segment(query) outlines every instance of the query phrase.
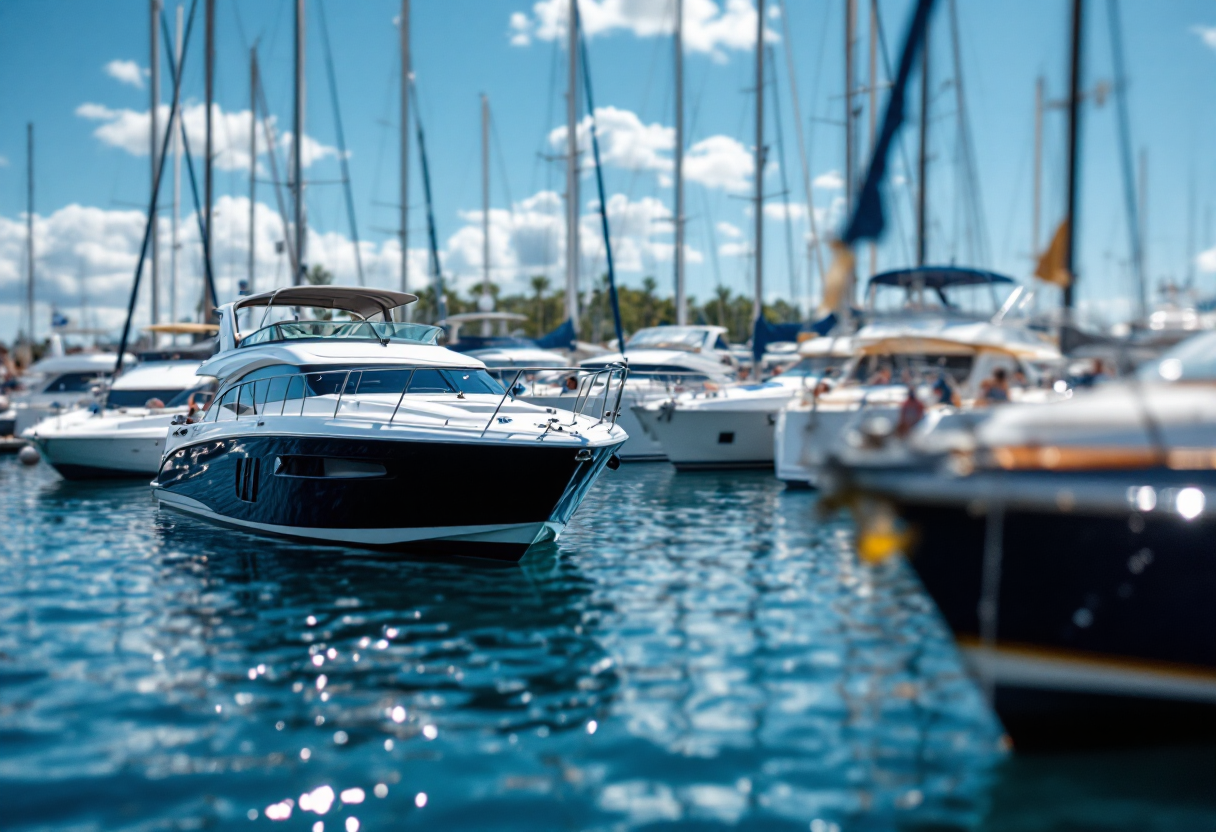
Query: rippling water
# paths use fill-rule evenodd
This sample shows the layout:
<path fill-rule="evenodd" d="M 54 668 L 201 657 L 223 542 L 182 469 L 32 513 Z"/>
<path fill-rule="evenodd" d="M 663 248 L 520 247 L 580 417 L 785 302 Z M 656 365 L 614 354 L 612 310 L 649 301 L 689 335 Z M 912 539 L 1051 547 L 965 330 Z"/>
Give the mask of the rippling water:
<path fill-rule="evenodd" d="M 355 831 L 392 828 L 623 829 L 662 825 L 812 830 L 972 827 L 997 807 L 1016 817 L 1052 770 L 1002 759 L 997 725 L 960 669 L 946 631 L 902 564 L 874 571 L 856 565 L 847 524 L 815 522 L 812 493 L 784 491 L 769 475 L 677 475 L 666 465 L 633 465 L 604 476 L 561 541 L 513 568 L 393 559 L 345 549 L 310 547 L 223 530 L 156 509 L 144 484 L 66 484 L 44 466 L 26 469 L 5 458 L 0 472 L 0 825 L 7 829 L 271 828 Z M 1174 821 L 1216 819 L 1214 807 L 1189 798 Z M 1202 755 L 1163 762 L 1190 770 L 1212 762 Z"/>

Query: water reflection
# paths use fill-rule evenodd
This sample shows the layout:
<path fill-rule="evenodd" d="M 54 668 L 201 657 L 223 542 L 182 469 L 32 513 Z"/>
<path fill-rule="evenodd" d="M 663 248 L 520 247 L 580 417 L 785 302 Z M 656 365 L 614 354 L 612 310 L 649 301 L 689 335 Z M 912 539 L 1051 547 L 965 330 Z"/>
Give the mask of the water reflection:
<path fill-rule="evenodd" d="M 41 468 L 28 471 L 0 461 L 0 518 L 16 532 L 0 561 L 0 788 L 6 796 L 6 828 L 79 825 L 99 828 L 248 823 L 289 828 L 399 828 L 593 828 L 722 824 L 813 830 L 972 826 L 985 815 L 999 731 L 959 668 L 947 634 L 906 568 L 868 571 L 856 565 L 847 526 L 812 523 L 813 494 L 786 492 L 768 476 L 739 474 L 676 476 L 663 465 L 625 466 L 596 487 L 560 545 L 507 569 L 396 559 L 250 536 L 154 509 L 145 485 L 65 485 Z"/>

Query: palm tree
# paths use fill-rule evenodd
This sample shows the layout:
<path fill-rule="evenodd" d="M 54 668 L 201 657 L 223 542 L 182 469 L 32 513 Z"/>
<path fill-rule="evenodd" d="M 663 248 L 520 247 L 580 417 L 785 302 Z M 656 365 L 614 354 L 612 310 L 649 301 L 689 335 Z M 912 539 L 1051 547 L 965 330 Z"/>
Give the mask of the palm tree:
<path fill-rule="evenodd" d="M 655 326 L 655 299 L 654 294 L 657 287 L 657 281 L 652 277 L 649 276 L 644 278 L 642 282 L 643 292 L 643 322 L 646 327 Z"/>
<path fill-rule="evenodd" d="M 536 275 L 531 278 L 530 283 L 531 287 L 535 293 L 536 312 L 537 324 L 537 332 L 538 336 L 544 334 L 545 330 L 544 311 L 544 298 L 550 286 L 550 281 L 545 275 Z"/>

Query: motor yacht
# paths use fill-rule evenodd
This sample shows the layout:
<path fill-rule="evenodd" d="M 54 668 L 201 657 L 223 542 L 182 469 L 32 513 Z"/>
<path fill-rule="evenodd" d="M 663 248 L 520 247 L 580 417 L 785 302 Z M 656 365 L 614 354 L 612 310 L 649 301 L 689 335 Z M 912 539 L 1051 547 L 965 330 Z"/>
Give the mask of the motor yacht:
<path fill-rule="evenodd" d="M 117 357 L 114 353 L 82 352 L 44 358 L 32 364 L 18 380 L 18 385 L 8 397 L 10 407 L 0 417 L 0 428 L 8 427 L 11 419 L 11 433 L 17 436 L 49 415 L 65 412 L 97 401 L 103 385 L 113 375 Z M 134 357 L 128 356 L 127 361 L 134 362 Z"/>
<path fill-rule="evenodd" d="M 819 470 L 829 454 L 863 421 L 880 416 L 893 425 L 899 422 L 901 408 L 909 399 L 909 390 L 937 424 L 989 404 L 985 385 L 999 371 L 1009 382 L 1000 391 L 1006 401 L 1047 401 L 1058 394 L 1044 385 L 1061 360 L 1059 350 L 1045 336 L 1015 321 L 975 310 L 976 302 L 964 303 L 961 293 L 979 291 L 997 305 L 997 288 L 1013 283 L 1008 277 L 966 269 L 937 267 L 884 273 L 871 278 L 866 323 L 852 335 L 853 358 L 845 367 L 837 384 L 806 389 L 786 403 L 777 416 L 774 437 L 774 465 L 777 478 L 794 485 L 816 485 Z M 903 299 L 892 309 L 880 295 L 883 290 Z"/>
<path fill-rule="evenodd" d="M 659 326 L 640 330 L 626 341 L 625 350 L 586 358 L 579 362 L 579 367 L 590 374 L 620 364 L 629 366 L 629 377 L 625 385 L 618 422 L 631 437 L 619 452 L 620 459 L 627 461 L 661 461 L 667 458 L 662 445 L 644 431 L 634 411 L 636 406 L 655 400 L 663 400 L 687 390 L 700 389 L 702 384 L 727 385 L 735 379 L 739 366 L 726 341 L 727 329 L 716 326 Z M 521 398 L 539 406 L 562 408 L 584 393 L 568 374 L 554 373 L 540 376 L 529 383 Z"/>
<path fill-rule="evenodd" d="M 628 437 L 614 419 L 627 368 L 607 368 L 599 394 L 581 397 L 570 410 L 532 406 L 512 396 L 487 373 L 483 361 L 437 346 L 440 328 L 392 321 L 392 310 L 417 299 L 401 292 L 332 286 L 302 286 L 246 297 L 221 308 L 220 350 L 197 371 L 219 380 L 217 395 L 202 416 L 173 426 L 153 490 L 161 506 L 224 525 L 316 542 L 382 549 L 518 560 L 530 546 L 559 535 L 602 470 L 617 465 L 614 455 Z M 265 322 L 272 309 L 309 308 L 345 313 L 351 320 Z M 245 335 L 236 330 L 237 312 L 266 307 L 261 328 Z"/>
<path fill-rule="evenodd" d="M 659 443 L 666 457 L 679 471 L 739 468 L 772 469 L 774 456 L 774 430 L 779 412 L 794 397 L 810 394 L 825 378 L 838 371 L 852 355 L 851 338 L 818 337 L 799 344 L 797 362 L 781 373 L 758 383 L 739 383 L 720 386 L 708 384 L 702 389 L 634 405 L 633 412 L 645 437 Z"/>
<path fill-rule="evenodd" d="M 99 403 L 46 417 L 21 435 L 37 448 L 42 458 L 67 479 L 95 479 L 154 476 L 159 469 L 170 422 L 178 415 L 189 415 L 204 407 L 210 396 L 214 381 L 196 375 L 201 362 L 194 360 L 152 361 L 140 363 L 114 380 Z"/>
<path fill-rule="evenodd" d="M 1216 736 L 1216 496 L 1216 332 L 1184 342 L 1128 380 L 1108 383 L 1054 404 L 1002 406 L 978 426 L 897 441 L 872 434 L 865 446 L 838 448 L 823 480 L 827 499 L 851 507 L 859 522 L 858 549 L 872 560 L 903 551 L 954 632 L 975 675 L 991 695 L 997 712 L 1017 747 L 1158 742 Z"/>

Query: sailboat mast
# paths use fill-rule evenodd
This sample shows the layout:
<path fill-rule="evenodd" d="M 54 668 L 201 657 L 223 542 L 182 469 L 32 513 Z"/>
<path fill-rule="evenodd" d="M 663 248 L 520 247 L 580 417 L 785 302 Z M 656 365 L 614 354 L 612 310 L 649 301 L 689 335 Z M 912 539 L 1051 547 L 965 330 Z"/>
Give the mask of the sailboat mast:
<path fill-rule="evenodd" d="M 868 143 L 872 154 L 876 137 L 878 105 L 877 95 L 878 89 L 878 71 L 877 67 L 878 47 L 878 29 L 879 25 L 877 0 L 870 0 L 869 29 L 868 102 L 868 131 L 869 135 Z M 877 271 L 877 259 L 878 249 L 876 241 L 870 244 L 870 276 L 874 275 Z"/>
<path fill-rule="evenodd" d="M 764 50 L 763 45 L 765 0 L 757 0 L 756 65 L 756 103 L 754 174 L 754 281 L 753 320 L 758 322 L 763 312 L 763 174 L 765 161 L 764 130 Z"/>
<path fill-rule="evenodd" d="M 27 233 L 27 274 L 26 297 L 26 334 L 27 342 L 32 348 L 35 342 L 35 272 L 34 265 L 35 259 L 34 236 L 34 126 L 31 121 L 27 126 L 27 209 L 26 213 Z"/>
<path fill-rule="evenodd" d="M 483 239 L 482 243 L 483 265 L 483 280 L 481 290 L 481 311 L 491 311 L 493 304 L 491 292 L 490 239 L 490 166 L 489 141 L 489 112 L 488 97 L 482 93 L 481 98 L 482 180 L 482 221 Z M 481 334 L 487 337 L 491 335 L 491 323 L 488 319 L 482 321 Z"/>
<path fill-rule="evenodd" d="M 1070 66 L 1070 89 L 1068 103 L 1069 126 L 1068 145 L 1067 219 L 1068 225 L 1064 266 L 1071 278 L 1063 293 L 1064 308 L 1073 309 L 1077 278 L 1075 266 L 1076 241 L 1078 229 L 1076 222 L 1079 172 L 1079 159 L 1080 95 L 1082 60 L 1082 33 L 1084 0 L 1073 0 Z"/>
<path fill-rule="evenodd" d="M 178 278 L 179 230 L 180 204 L 181 198 L 181 164 L 182 146 L 180 132 L 180 113 L 175 106 L 169 127 L 172 133 L 173 151 L 173 194 L 171 224 L 171 243 L 169 301 L 169 318 L 171 322 L 178 322 L 177 287 Z M 180 67 L 182 54 L 183 8 L 180 2 L 176 10 L 174 56 L 174 67 Z M 175 83 L 175 97 L 180 93 Z"/>
<path fill-rule="evenodd" d="M 845 136 L 845 185 L 846 213 L 852 212 L 855 196 L 855 167 L 856 169 L 853 106 L 853 96 L 856 83 L 854 51 L 856 36 L 856 0 L 845 0 L 846 5 L 845 16 L 845 83 L 844 98 L 845 112 L 844 116 Z"/>
<path fill-rule="evenodd" d="M 399 231 L 401 251 L 400 274 L 400 291 L 408 292 L 409 283 L 408 264 L 408 230 L 409 112 L 410 76 L 411 65 L 410 58 L 410 0 L 402 0 L 400 16 L 400 46 L 401 80 L 399 160 Z M 412 306 L 406 305 L 403 309 L 406 321 L 412 316 Z"/>
<path fill-rule="evenodd" d="M 922 267 L 926 265 L 927 249 L 927 208 L 928 178 L 928 151 L 931 98 L 931 91 L 929 26 L 926 24 L 921 50 L 921 90 L 919 136 L 917 215 L 917 266 Z"/>
<path fill-rule="evenodd" d="M 304 199 L 304 185 L 302 171 L 302 152 L 305 118 L 306 91 L 305 64 L 305 0 L 296 0 L 295 6 L 294 91 L 293 130 L 293 170 L 294 200 L 293 211 L 294 217 L 297 271 L 293 278 L 293 285 L 302 285 L 306 272 L 307 232 Z"/>
<path fill-rule="evenodd" d="M 577 0 L 569 0 L 568 39 L 567 149 L 566 160 L 566 187 L 567 229 L 565 301 L 567 318 L 577 333 L 579 313 L 578 284 L 580 251 L 579 238 L 579 203 L 577 122 L 578 116 L 578 38 L 579 20 Z"/>
<path fill-rule="evenodd" d="M 684 131 L 683 0 L 675 0 L 674 76 L 675 82 L 675 150 L 674 155 L 675 249 L 674 253 L 676 324 L 687 325 L 687 309 L 685 279 L 685 216 L 683 171 Z"/>
<path fill-rule="evenodd" d="M 150 182 L 155 184 L 159 167 L 158 149 L 160 89 L 159 32 L 159 17 L 161 6 L 161 0 L 150 0 L 149 22 L 150 34 L 150 155 L 151 161 Z M 150 258 L 151 324 L 159 323 L 160 300 L 159 293 L 159 217 L 153 223 Z"/>
<path fill-rule="evenodd" d="M 1042 151 L 1043 137 L 1043 123 L 1045 103 L 1045 79 L 1041 76 L 1036 79 L 1035 94 L 1035 120 L 1033 190 L 1031 249 L 1032 256 L 1038 257 L 1040 253 L 1041 208 L 1043 155 Z"/>
<path fill-rule="evenodd" d="M 210 253 L 213 249 L 212 215 L 213 193 L 213 122 L 215 35 L 215 0 L 205 0 L 205 108 L 204 191 L 204 234 L 203 247 L 205 260 L 210 261 Z M 208 322 L 214 319 L 214 307 L 218 305 L 218 299 L 212 296 L 206 275 L 203 282 L 201 320 Z"/>
<path fill-rule="evenodd" d="M 251 294 L 255 294 L 256 233 L 255 228 L 256 212 L 257 124 L 257 107 L 256 94 L 258 83 L 257 43 L 250 50 L 250 133 L 249 138 L 250 150 L 249 185 L 249 221 L 247 291 Z"/>

